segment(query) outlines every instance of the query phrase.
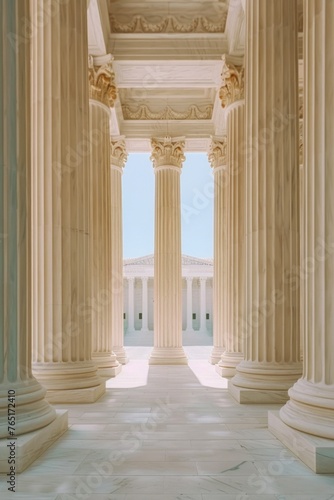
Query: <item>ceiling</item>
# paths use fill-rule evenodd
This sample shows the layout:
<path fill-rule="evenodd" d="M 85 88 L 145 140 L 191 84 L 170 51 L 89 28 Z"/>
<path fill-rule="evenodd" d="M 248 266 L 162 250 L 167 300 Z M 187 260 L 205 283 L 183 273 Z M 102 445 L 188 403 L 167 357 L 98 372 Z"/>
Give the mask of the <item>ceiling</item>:
<path fill-rule="evenodd" d="M 186 150 L 195 152 L 208 151 L 208 144 L 211 136 L 219 136 L 225 132 L 225 116 L 218 94 L 221 86 L 222 56 L 227 53 L 234 64 L 239 65 L 243 63 L 245 36 L 244 0 L 192 0 L 177 2 L 170 2 L 162 0 L 89 0 L 88 17 L 89 53 L 95 55 L 112 54 L 118 97 L 112 112 L 111 120 L 112 136 L 125 135 L 128 152 L 147 152 L 151 150 L 150 137 L 185 136 Z"/>

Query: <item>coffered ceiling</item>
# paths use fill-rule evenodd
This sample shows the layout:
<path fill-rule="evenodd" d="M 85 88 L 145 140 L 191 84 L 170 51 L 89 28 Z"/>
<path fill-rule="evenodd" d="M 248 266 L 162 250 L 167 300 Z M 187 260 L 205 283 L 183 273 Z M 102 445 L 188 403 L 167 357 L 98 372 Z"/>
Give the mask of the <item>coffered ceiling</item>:
<path fill-rule="evenodd" d="M 195 0 L 168 2 L 161 0 L 90 0 L 88 12 L 89 53 L 95 55 L 110 53 L 114 56 L 113 64 L 118 92 L 118 97 L 111 118 L 112 135 L 125 135 L 129 152 L 150 151 L 150 138 L 168 135 L 185 137 L 187 151 L 207 151 L 210 136 L 218 136 L 225 132 L 225 115 L 218 95 L 222 80 L 223 54 L 229 54 L 231 62 L 237 65 L 243 64 L 245 41 L 244 0 Z"/>

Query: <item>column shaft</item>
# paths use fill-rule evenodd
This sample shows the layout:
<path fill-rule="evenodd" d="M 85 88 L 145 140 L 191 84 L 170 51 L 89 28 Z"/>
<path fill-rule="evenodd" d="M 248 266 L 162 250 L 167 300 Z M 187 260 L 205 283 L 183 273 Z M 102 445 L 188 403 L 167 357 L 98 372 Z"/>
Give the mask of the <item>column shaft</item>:
<path fill-rule="evenodd" d="M 245 140 L 245 101 L 240 100 L 230 106 L 227 111 L 227 134 L 228 160 L 227 164 L 228 174 L 228 188 L 227 230 L 229 243 L 227 247 L 225 256 L 227 267 L 227 285 L 228 289 L 227 308 L 227 324 L 225 350 L 219 363 L 216 367 L 216 372 L 225 377 L 235 376 L 237 366 L 244 358 L 243 352 L 245 305 L 245 224 L 246 214 L 245 165 L 245 156 L 244 152 Z"/>
<path fill-rule="evenodd" d="M 301 373 L 299 329 L 299 287 L 292 283 L 293 274 L 299 266 L 299 158 L 298 101 L 297 0 L 254 0 L 246 3 L 247 38 L 246 43 L 246 144 L 247 148 L 246 171 L 247 200 L 246 253 L 247 257 L 246 314 L 247 328 L 245 358 L 237 367 L 237 374 L 229 385 L 231 393 L 240 402 L 286 402 L 288 389 Z"/>
<path fill-rule="evenodd" d="M 334 282 L 334 229 L 332 217 L 334 212 L 334 173 L 333 169 L 334 149 L 333 133 L 334 127 L 334 101 L 333 84 L 334 64 L 332 48 L 334 43 L 334 34 L 332 28 L 334 21 L 334 0 L 308 0 L 304 5 L 304 80 L 305 84 L 304 149 L 305 174 L 304 191 L 305 245 L 301 267 L 305 283 L 302 313 L 304 318 L 305 341 L 304 348 L 303 376 L 289 391 L 290 400 L 280 411 L 281 420 L 290 426 L 304 432 L 327 438 L 334 439 L 334 374 L 333 363 L 334 341 L 334 304 L 333 300 Z"/>
<path fill-rule="evenodd" d="M 148 279 L 149 278 L 146 277 L 142 278 L 142 331 L 147 332 L 148 330 Z"/>
<path fill-rule="evenodd" d="M 128 278 L 128 330 L 129 332 L 133 332 L 135 330 L 134 323 L 134 278 Z"/>
<path fill-rule="evenodd" d="M 152 140 L 153 151 L 152 155 L 155 171 L 155 242 L 154 265 L 155 280 L 154 287 L 154 348 L 150 358 L 150 364 L 186 364 L 187 360 L 182 347 L 182 281 L 181 258 L 181 216 L 180 193 L 180 176 L 182 164 L 184 158 L 183 154 L 184 142 L 180 139 L 165 138 Z"/>
<path fill-rule="evenodd" d="M 213 365 L 219 362 L 224 351 L 224 335 L 227 330 L 227 262 L 226 258 L 227 252 L 227 248 L 229 243 L 228 238 L 226 218 L 227 218 L 228 186 L 227 155 L 227 139 L 225 135 L 221 140 L 217 140 L 213 139 L 210 145 L 209 160 L 214 172 L 214 258 L 213 281 L 213 349 L 210 360 Z"/>
<path fill-rule="evenodd" d="M 91 282 L 92 304 L 92 358 L 98 368 L 98 375 L 105 377 L 115 377 L 122 369 L 112 349 L 113 344 L 112 333 L 112 307 L 113 293 L 111 247 L 112 243 L 111 224 L 111 182 L 110 159 L 110 113 L 109 102 L 101 96 L 95 95 L 91 92 L 96 99 L 91 98 L 89 102 L 90 116 L 90 131 L 91 149 L 90 153 L 91 171 L 91 229 L 90 233 L 91 239 Z M 99 82 L 96 77 L 97 73 L 104 76 L 104 86 L 108 80 L 108 74 L 112 71 L 111 63 L 112 57 L 109 55 L 97 58 L 90 58 L 90 67 L 89 71 L 91 84 L 94 91 L 98 88 Z"/>
<path fill-rule="evenodd" d="M 202 332 L 206 332 L 206 282 L 206 278 L 200 278 L 200 331 Z"/>
<path fill-rule="evenodd" d="M 113 349 L 120 364 L 125 364 L 129 361 L 124 346 L 124 327 L 123 314 L 124 310 L 123 285 L 123 230 L 122 207 L 122 179 L 123 171 L 127 158 L 126 146 L 124 136 L 111 139 L 111 156 L 110 160 L 111 168 L 111 233 L 112 237 L 111 244 L 112 285 L 112 329 Z M 130 330 L 134 329 L 134 320 L 133 316 L 134 310 L 133 305 L 129 309 L 128 326 Z"/>
<path fill-rule="evenodd" d="M 193 278 L 186 277 L 187 287 L 187 323 L 186 330 L 190 332 L 194 331 L 193 330 L 192 315 L 192 305 L 193 285 Z"/>
<path fill-rule="evenodd" d="M 44 2 L 38 0 L 33 3 L 33 25 L 38 27 L 32 41 L 32 58 L 33 76 L 32 80 L 33 122 L 33 163 L 37 172 L 33 182 L 33 241 L 37 242 L 32 265 L 33 279 L 33 366 L 36 377 L 48 390 L 48 400 L 55 402 L 93 402 L 105 391 L 105 385 L 97 375 L 96 367 L 91 359 L 91 323 L 90 222 L 89 110 L 87 68 L 87 4 L 73 0 L 60 4 L 58 13 L 51 16 L 43 8 Z M 40 16 L 46 16 L 43 23 Z"/>

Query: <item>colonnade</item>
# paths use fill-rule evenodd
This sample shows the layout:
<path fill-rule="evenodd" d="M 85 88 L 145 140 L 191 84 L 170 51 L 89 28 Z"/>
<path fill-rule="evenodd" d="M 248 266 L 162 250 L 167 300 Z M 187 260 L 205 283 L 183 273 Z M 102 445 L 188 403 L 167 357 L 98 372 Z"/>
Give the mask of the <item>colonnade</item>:
<path fill-rule="evenodd" d="M 334 211 L 334 140 L 333 44 L 334 0 L 304 0 L 304 144 L 304 183 L 299 180 L 299 144 L 297 22 L 297 0 L 246 0 L 246 44 L 245 71 L 227 62 L 220 96 L 227 113 L 227 136 L 212 138 L 209 154 L 215 181 L 214 304 L 214 347 L 211 360 L 222 375 L 231 376 L 229 391 L 240 403 L 286 403 L 278 414 L 270 414 L 269 428 L 317 472 L 333 472 L 334 428 L 334 373 L 332 360 L 334 349 L 334 236 L 332 215 Z M 23 448 L 18 469 L 23 469 L 67 428 L 66 412 L 55 412 L 48 402 L 95 402 L 105 391 L 104 377 L 117 374 L 127 359 L 123 344 L 123 306 L 121 177 L 126 158 L 124 137 L 110 138 L 109 114 L 117 95 L 110 55 L 91 59 L 87 76 L 87 3 L 71 0 L 57 4 L 60 12 L 49 19 L 47 31 L 41 26 L 28 44 L 20 19 L 40 16 L 45 0 L 4 0 L 0 5 L 1 58 L 0 63 L 0 154 L 2 201 L 0 211 L 0 269 L 1 277 L 0 414 L 6 421 L 8 396 L 14 391 L 17 404 L 17 435 L 36 432 L 29 453 Z M 155 174 L 154 345 L 149 364 L 187 364 L 182 344 L 182 299 L 180 179 L 185 147 L 185 137 L 152 138 L 152 160 Z M 300 316 L 305 334 L 303 366 L 300 360 Z M 201 326 L 205 315 L 205 288 L 201 281 Z M 306 265 L 307 273 L 300 301 L 301 268 Z M 7 437 L 7 425 L 0 424 L 0 437 Z M 186 297 L 190 303 L 190 280 Z M 300 205 L 300 185 L 304 191 Z M 0 457 L 5 448 L 1 442 Z"/>

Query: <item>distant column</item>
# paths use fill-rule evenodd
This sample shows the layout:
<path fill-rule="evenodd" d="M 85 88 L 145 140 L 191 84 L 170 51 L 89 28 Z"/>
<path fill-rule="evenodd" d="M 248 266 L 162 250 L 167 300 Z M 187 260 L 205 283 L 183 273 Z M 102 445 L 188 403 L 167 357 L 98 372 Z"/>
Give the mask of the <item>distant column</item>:
<path fill-rule="evenodd" d="M 128 280 L 128 331 L 132 333 L 135 329 L 134 318 L 134 288 L 135 278 L 133 277 L 129 277 Z"/>
<path fill-rule="evenodd" d="M 188 364 L 182 345 L 182 281 L 181 258 L 181 215 L 180 192 L 180 177 L 182 165 L 185 158 L 183 153 L 184 147 L 183 137 L 174 139 L 167 137 L 163 139 L 152 139 L 152 158 L 155 174 L 155 242 L 154 265 L 155 280 L 154 289 L 154 347 L 150 359 L 150 364 Z"/>
<path fill-rule="evenodd" d="M 194 331 L 193 330 L 192 315 L 192 302 L 193 288 L 192 290 L 193 284 L 193 279 L 192 277 L 188 277 L 186 278 L 187 286 L 187 323 L 186 330 L 190 332 Z"/>
<path fill-rule="evenodd" d="M 200 277 L 200 332 L 206 332 L 206 286 L 207 278 Z"/>
<path fill-rule="evenodd" d="M 142 331 L 147 332 L 148 330 L 148 277 L 142 277 L 142 327 Z"/>

